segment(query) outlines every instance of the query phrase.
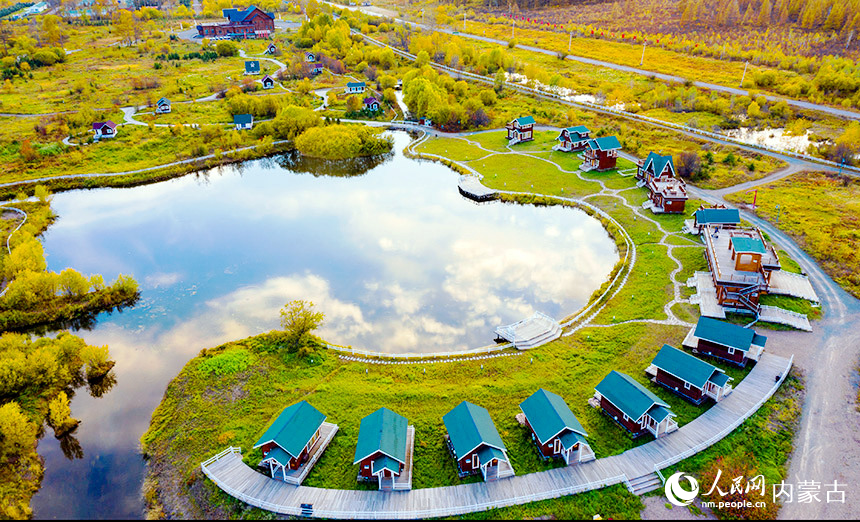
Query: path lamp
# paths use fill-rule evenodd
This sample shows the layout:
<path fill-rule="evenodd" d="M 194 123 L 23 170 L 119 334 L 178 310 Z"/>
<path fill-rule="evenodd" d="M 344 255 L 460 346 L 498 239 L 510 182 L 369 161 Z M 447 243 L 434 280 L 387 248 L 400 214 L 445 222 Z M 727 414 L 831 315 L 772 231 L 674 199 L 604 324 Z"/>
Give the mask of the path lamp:
<path fill-rule="evenodd" d="M 779 204 L 776 204 L 775 208 L 777 212 L 776 220 L 776 224 L 777 226 L 779 225 L 780 213 L 781 213 L 780 206 Z"/>
<path fill-rule="evenodd" d="M 640 61 L 640 66 L 642 66 L 644 62 L 644 58 L 645 50 L 647 44 L 647 40 L 644 40 L 643 43 L 643 48 L 642 55 Z"/>
<path fill-rule="evenodd" d="M 741 81 L 739 87 L 742 87 L 745 77 L 746 72 L 747 70 L 748 62 L 749 61 L 745 62 L 745 65 Z"/>

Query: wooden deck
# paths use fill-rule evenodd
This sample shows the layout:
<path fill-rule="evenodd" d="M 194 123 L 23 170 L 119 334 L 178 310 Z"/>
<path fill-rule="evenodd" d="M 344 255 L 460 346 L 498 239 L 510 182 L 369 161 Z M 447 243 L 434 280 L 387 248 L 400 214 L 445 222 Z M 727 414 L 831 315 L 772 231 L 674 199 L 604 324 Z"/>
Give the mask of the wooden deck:
<path fill-rule="evenodd" d="M 807 276 L 779 270 L 772 273 L 767 293 L 785 295 L 802 298 L 815 303 L 821 302 L 810 282 Z"/>
<path fill-rule="evenodd" d="M 258 473 L 243 463 L 238 453 L 226 451 L 201 464 L 202 471 L 225 492 L 253 506 L 283 514 L 343 519 L 352 518 L 379 519 L 410 519 L 449 516 L 520 504 L 578 493 L 623 482 L 632 490 L 631 482 L 642 483 L 642 478 L 697 453 L 725 437 L 761 406 L 775 391 L 791 367 L 793 361 L 765 352 L 755 367 L 730 395 L 694 420 L 671 434 L 621 454 L 576 465 L 486 482 L 443 487 L 390 492 L 325 489 L 290 485 Z M 301 504 L 310 504 L 312 508 L 303 510 Z"/>
<path fill-rule="evenodd" d="M 498 197 L 498 192 L 483 185 L 478 177 L 474 176 L 464 176 L 459 177 L 458 188 L 459 192 L 465 197 L 477 202 L 484 202 L 493 200 Z"/>
<path fill-rule="evenodd" d="M 558 322 L 543 313 L 535 312 L 532 316 L 528 318 L 509 325 L 500 326 L 495 329 L 496 335 L 514 344 L 515 347 L 522 350 L 536 347 L 552 341 L 560 337 L 562 333 L 562 329 Z"/>

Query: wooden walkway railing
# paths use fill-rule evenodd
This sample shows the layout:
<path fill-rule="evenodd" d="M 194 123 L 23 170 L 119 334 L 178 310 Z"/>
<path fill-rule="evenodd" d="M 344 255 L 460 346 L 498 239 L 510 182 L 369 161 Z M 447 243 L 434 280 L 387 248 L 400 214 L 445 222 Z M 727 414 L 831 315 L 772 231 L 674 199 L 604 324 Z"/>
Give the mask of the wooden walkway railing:
<path fill-rule="evenodd" d="M 554 498 L 623 483 L 630 489 L 631 481 L 676 463 L 716 443 L 736 428 L 770 398 L 786 377 L 794 360 L 765 353 L 755 367 L 730 395 L 698 417 L 671 434 L 620 454 L 570 466 L 489 482 L 391 492 L 330 489 L 292 486 L 265 476 L 244 464 L 233 447 L 200 464 L 203 473 L 228 494 L 251 505 L 281 514 L 344 519 L 356 518 L 375 519 L 410 519 L 451 516 Z"/>

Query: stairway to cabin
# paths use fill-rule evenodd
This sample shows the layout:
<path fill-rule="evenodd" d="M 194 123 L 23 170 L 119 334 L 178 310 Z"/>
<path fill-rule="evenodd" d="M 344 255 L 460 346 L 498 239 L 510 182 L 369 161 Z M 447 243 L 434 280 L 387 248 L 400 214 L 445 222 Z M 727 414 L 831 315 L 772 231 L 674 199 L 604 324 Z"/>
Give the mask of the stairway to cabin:
<path fill-rule="evenodd" d="M 629 481 L 628 490 L 635 495 L 641 495 L 661 488 L 663 485 L 662 481 L 656 473 L 651 473 L 636 478 Z"/>

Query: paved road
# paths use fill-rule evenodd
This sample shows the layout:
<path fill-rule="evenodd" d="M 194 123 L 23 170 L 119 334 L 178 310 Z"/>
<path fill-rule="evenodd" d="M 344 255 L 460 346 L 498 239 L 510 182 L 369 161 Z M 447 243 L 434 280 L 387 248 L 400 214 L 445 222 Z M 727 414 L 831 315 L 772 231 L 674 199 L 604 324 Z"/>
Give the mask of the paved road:
<path fill-rule="evenodd" d="M 337 7 L 363 11 L 372 14 L 387 16 L 399 23 L 415 27 L 422 31 L 435 31 L 450 34 L 456 33 L 462 37 L 495 44 L 507 46 L 508 41 L 463 32 L 458 30 L 434 27 L 397 18 L 392 11 L 372 7 L 354 6 L 347 7 L 335 4 L 330 4 Z M 626 66 L 604 61 L 569 54 L 566 59 L 644 76 L 653 77 L 667 82 L 678 83 L 687 83 L 689 79 L 682 77 L 634 67 Z M 796 108 L 807 110 L 812 110 L 847 119 L 860 120 L 860 112 L 853 111 L 774 95 L 763 95 L 770 101 L 783 101 Z M 737 95 L 749 95 L 749 90 L 693 80 L 692 84 L 699 88 Z M 533 46 L 517 44 L 517 48 L 552 56 L 556 56 L 558 52 Z"/>
<path fill-rule="evenodd" d="M 795 439 L 795 448 L 791 458 L 787 483 L 796 485 L 802 481 L 815 481 L 821 483 L 821 503 L 786 503 L 778 516 L 782 519 L 854 519 L 860 507 L 860 414 L 857 410 L 857 368 L 860 355 L 860 302 L 841 288 L 789 237 L 770 223 L 746 211 L 741 211 L 742 217 L 762 229 L 797 261 L 808 275 L 819 296 L 826 315 L 823 320 L 814 324 L 813 333 L 785 332 L 768 332 L 768 348 L 784 346 L 783 355 L 795 354 L 795 364 L 805 371 L 806 397 L 800 426 Z M 725 203 L 724 194 L 750 186 L 745 184 L 712 192 L 690 186 L 690 194 L 710 201 Z M 846 503 L 826 503 L 826 484 L 831 484 L 837 479 L 846 493 Z M 772 176 L 784 177 L 792 173 L 783 171 Z M 761 179 L 756 184 L 767 182 Z"/>

